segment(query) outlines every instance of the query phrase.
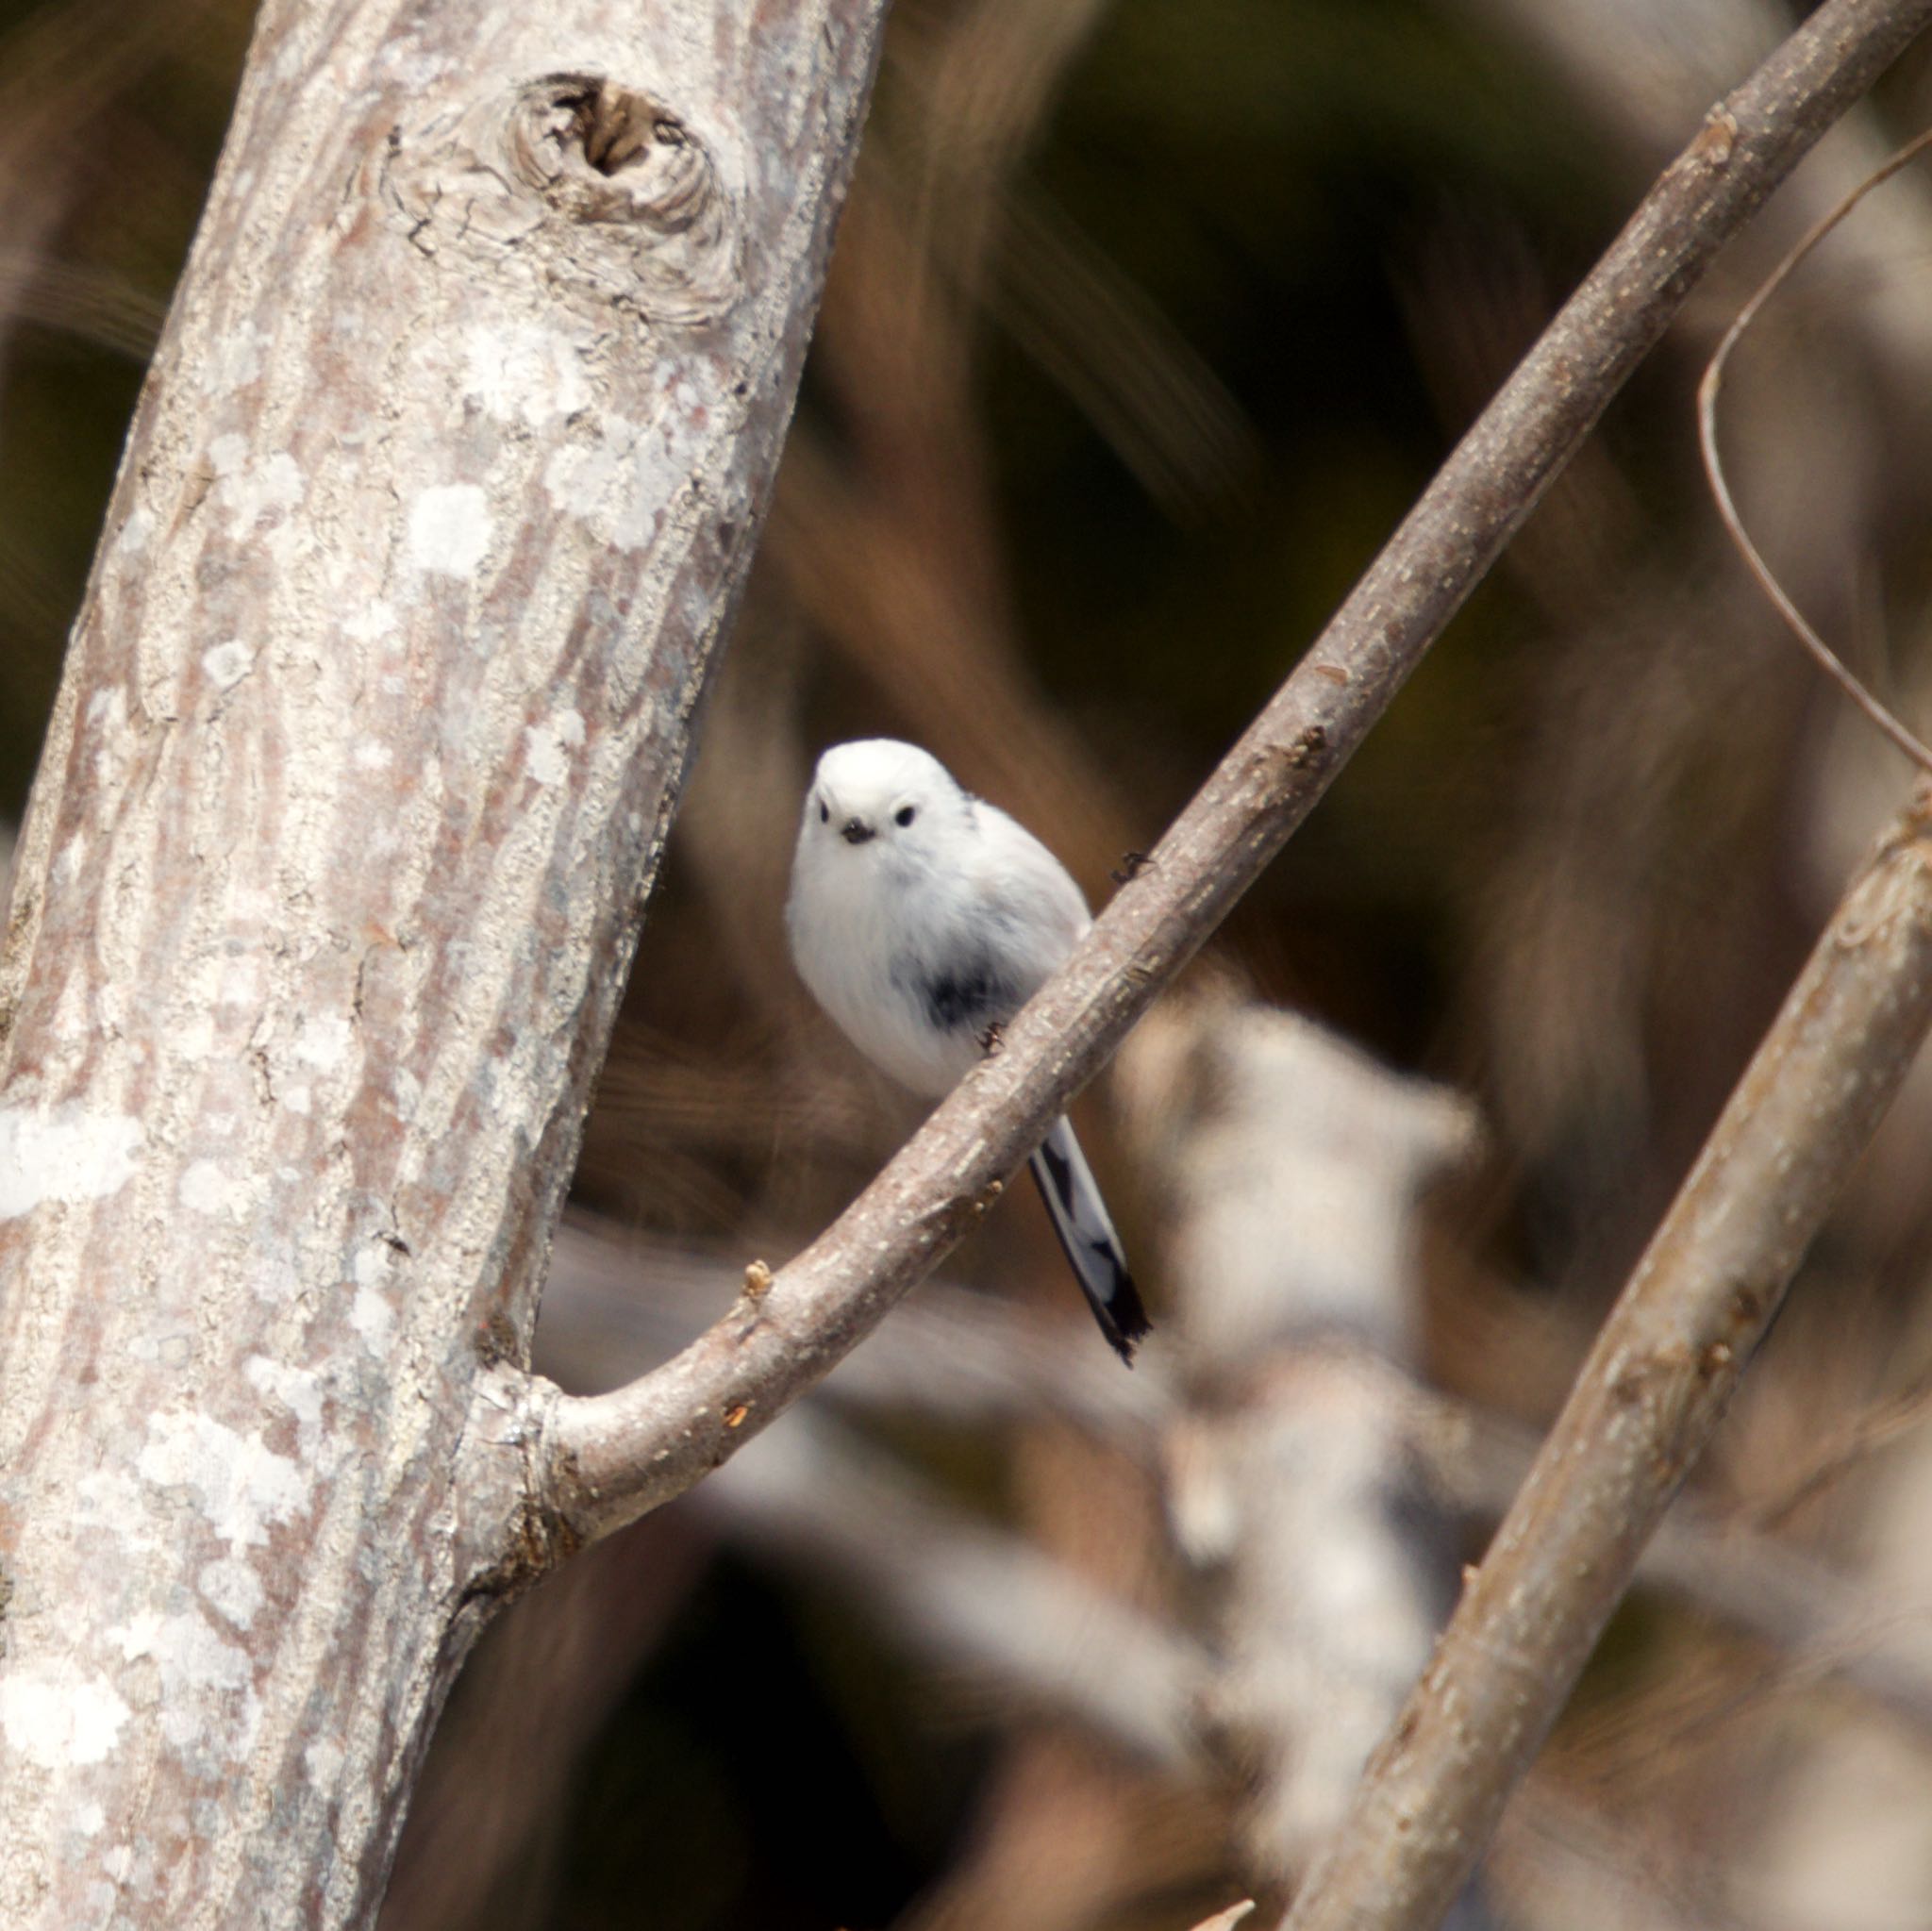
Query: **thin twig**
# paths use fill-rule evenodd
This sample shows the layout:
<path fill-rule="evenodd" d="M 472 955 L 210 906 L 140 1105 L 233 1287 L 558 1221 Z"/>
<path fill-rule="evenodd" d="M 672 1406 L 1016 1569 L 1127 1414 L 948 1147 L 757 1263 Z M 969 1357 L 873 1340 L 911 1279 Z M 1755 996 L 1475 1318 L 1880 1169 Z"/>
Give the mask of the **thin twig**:
<path fill-rule="evenodd" d="M 1904 1435 L 1921 1428 L 1932 1409 L 1932 1368 L 1922 1367 L 1898 1392 L 1862 1411 L 1834 1438 L 1826 1440 L 1773 1494 L 1758 1501 L 1749 1512 L 1749 1520 L 1758 1531 L 1774 1530 L 1819 1495 Z"/>
<path fill-rule="evenodd" d="M 1423 1931 L 1438 1923 L 1488 1840 L 1508 1793 L 1535 1756 L 1631 1576 L 1647 1539 L 1708 1437 L 1806 1249 L 1904 1076 L 1932 1018 L 1932 791 L 1922 796 L 1846 894 L 1592 1349 L 1572 1395 L 1442 1639 L 1287 1923 L 1296 1931 Z"/>
<path fill-rule="evenodd" d="M 1895 175 L 1932 143 L 1932 128 L 1908 142 L 1852 191 L 1796 243 L 1740 311 L 1724 335 L 1701 380 L 1697 400 L 1698 436 L 1705 470 L 1721 519 L 1752 574 L 1810 656 L 1886 738 L 1925 772 L 1932 773 L 1932 748 L 1928 748 L 1836 655 L 1787 594 L 1746 531 L 1735 505 L 1717 446 L 1716 410 L 1724 369 L 1732 351 L 1767 302 L 1812 250 L 1845 219 L 1869 193 Z"/>
<path fill-rule="evenodd" d="M 832 1228 L 672 1363 L 614 1393 L 568 1401 L 530 1385 L 521 1428 L 538 1437 L 530 1506 L 559 1527 L 558 1547 L 608 1532 L 691 1486 L 828 1372 L 963 1237 L 1071 1094 L 1085 1083 L 1297 827 L 1643 355 L 1655 343 L 1707 263 L 1822 134 L 1932 17 L 1932 0 L 1830 0 L 1710 117 L 1463 441 L 1315 645 L 1061 971 L 1008 1030 L 1003 1050 L 977 1068 Z"/>

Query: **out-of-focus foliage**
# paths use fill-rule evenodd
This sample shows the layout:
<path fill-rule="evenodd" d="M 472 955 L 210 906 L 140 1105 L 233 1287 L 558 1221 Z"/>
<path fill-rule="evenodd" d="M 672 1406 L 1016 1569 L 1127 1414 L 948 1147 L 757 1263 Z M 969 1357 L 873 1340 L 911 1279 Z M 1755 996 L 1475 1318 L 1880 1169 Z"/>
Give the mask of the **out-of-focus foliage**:
<path fill-rule="evenodd" d="M 1672 40 L 1639 73 L 1552 0 L 1532 37 L 1505 0 L 909 0 L 895 10 L 876 108 L 754 588 L 716 693 L 579 1177 L 583 1206 L 709 1265 L 791 1252 L 865 1180 L 913 1116 L 857 1066 L 791 981 L 778 923 L 795 801 L 824 742 L 883 730 L 915 736 L 1055 842 L 1096 897 L 1124 852 L 1146 847 L 1296 657 L 1664 158 L 1644 127 L 1689 132 L 1716 87 Z M 1465 1090 L 1485 1119 L 1487 1161 L 1433 1225 L 1422 1323 L 1430 1371 L 1448 1397 L 1526 1423 L 1549 1414 L 1602 1302 L 1636 1252 L 1903 771 L 1834 708 L 1722 546 L 1695 469 L 1690 399 L 1704 352 L 1771 255 L 1758 238 L 1722 271 L 1217 947 L 1216 983 L 1314 1012 L 1390 1060 Z M 1218 1778 L 1129 1753 L 965 1655 L 860 1532 L 757 1506 L 746 1490 L 647 1523 L 508 1616 L 458 1691 L 400 1863 L 390 1931 L 1181 1925 L 1271 1874 L 1241 1869 L 1239 1761 Z M 1784 1642 L 1660 1588 L 1636 1596 L 1506 1829 L 1492 1877 L 1513 1923 L 1888 1924 L 1932 1915 L 1932 1704 L 1817 1685 L 1932 1592 L 1912 1503 L 1927 1477 L 1926 1090 L 1915 1085 L 1817 1257 L 1703 1480 L 1711 1505 L 1792 1558 L 1842 1565 L 1857 1615 L 1790 1621 Z M 17 818 L 129 410 L 214 159 L 249 23 L 237 0 L 0 3 L 0 810 Z M 1747 516 L 1820 624 L 1905 701 L 1923 687 L 1927 460 L 1927 204 L 1909 179 L 1892 188 L 1889 254 L 1821 258 L 1742 356 L 1724 432 Z M 1077 1421 L 941 1419 L 905 1398 L 858 1426 L 828 1467 L 918 1486 L 907 1518 L 1024 1542 L 1097 1594 L 1206 1644 L 1161 1526 L 1158 1479 Z M 1043 1221 L 1015 1195 L 959 1259 L 956 1279 L 1051 1309 L 1069 1299 Z M 1125 1131 L 1101 1162 L 1132 1244 L 1163 1254 L 1162 1187 Z M 1694 0 L 1681 17 L 1774 32 L 1757 0 Z M 1880 106 L 1895 127 L 1924 108 L 1924 61 L 1890 80 Z M 1072 1315 L 1054 1347 L 1095 1346 Z"/>

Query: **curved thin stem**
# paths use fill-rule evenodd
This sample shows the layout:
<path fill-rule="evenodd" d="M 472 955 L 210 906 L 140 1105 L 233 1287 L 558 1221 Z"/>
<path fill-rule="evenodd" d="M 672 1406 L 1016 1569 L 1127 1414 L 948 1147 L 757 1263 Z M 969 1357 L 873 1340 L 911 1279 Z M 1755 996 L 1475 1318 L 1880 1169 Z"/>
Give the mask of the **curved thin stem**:
<path fill-rule="evenodd" d="M 1732 351 L 1767 302 L 1815 247 L 1844 220 L 1866 195 L 1895 175 L 1932 143 L 1932 128 L 1911 141 L 1849 194 L 1795 244 L 1740 310 L 1724 335 L 1700 382 L 1697 400 L 1698 436 L 1705 470 L 1722 520 L 1756 580 L 1814 660 L 1885 737 L 1922 769 L 1932 774 L 1932 751 L 1863 683 L 1826 643 L 1783 589 L 1744 527 L 1730 491 L 1717 447 L 1716 410 L 1724 369 Z"/>

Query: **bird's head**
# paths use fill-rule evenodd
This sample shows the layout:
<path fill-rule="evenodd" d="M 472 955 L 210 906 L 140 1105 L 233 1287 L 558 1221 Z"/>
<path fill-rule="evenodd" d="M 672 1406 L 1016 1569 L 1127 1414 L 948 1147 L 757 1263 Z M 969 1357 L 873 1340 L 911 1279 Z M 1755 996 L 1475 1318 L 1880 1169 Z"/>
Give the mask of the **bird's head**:
<path fill-rule="evenodd" d="M 971 816 L 971 801 L 944 767 L 923 749 L 898 741 L 876 739 L 849 742 L 831 748 L 821 757 L 806 800 L 800 844 L 841 845 L 876 856 L 928 849 L 935 836 Z"/>

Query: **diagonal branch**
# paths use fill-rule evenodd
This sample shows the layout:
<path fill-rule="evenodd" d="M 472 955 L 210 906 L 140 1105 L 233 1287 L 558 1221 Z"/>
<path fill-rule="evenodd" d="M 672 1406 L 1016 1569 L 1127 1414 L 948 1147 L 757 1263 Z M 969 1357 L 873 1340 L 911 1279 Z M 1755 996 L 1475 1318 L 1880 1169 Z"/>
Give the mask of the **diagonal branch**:
<path fill-rule="evenodd" d="M 1932 791 L 1924 791 L 1841 902 L 1592 1349 L 1572 1394 L 1450 1624 L 1288 1922 L 1299 1931 L 1423 1931 L 1438 1923 L 1492 1831 L 1509 1791 L 1534 1757 L 1629 1580 L 1645 1542 L 1720 1417 L 1804 1253 L 1906 1074 L 1932 1019 Z"/>
<path fill-rule="evenodd" d="M 1320 639 L 1056 978 L 1008 1029 L 1004 1050 L 973 1074 L 829 1231 L 673 1362 L 612 1394 L 571 1399 L 532 1384 L 509 1432 L 537 1440 L 534 1507 L 569 1543 L 606 1533 L 688 1489 L 819 1379 L 961 1238 L 1071 1094 L 1083 1085 L 1295 829 L 1676 310 L 1703 270 L 1819 137 L 1932 17 L 1932 0 L 1828 0 L 1704 125 L 1471 431 Z M 504 1420 L 492 1416 L 476 1439 L 502 1442 Z"/>

